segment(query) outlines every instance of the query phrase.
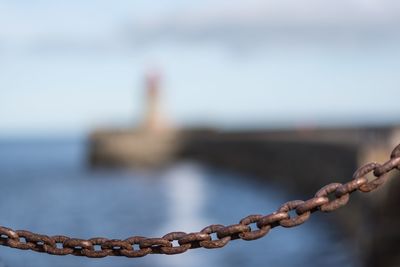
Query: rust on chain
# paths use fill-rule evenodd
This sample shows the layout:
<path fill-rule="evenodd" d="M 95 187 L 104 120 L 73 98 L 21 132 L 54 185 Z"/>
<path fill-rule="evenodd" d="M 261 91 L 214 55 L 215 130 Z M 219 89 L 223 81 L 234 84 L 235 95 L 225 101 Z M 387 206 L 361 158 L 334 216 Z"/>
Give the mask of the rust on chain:
<path fill-rule="evenodd" d="M 391 158 L 396 158 L 400 157 L 400 144 L 398 145 L 397 146 L 394 150 L 393 150 L 391 154 Z"/>
<path fill-rule="evenodd" d="M 383 164 L 383 165 L 373 162 L 365 165 L 361 167 L 354 173 L 353 177 L 354 181 L 360 179 L 366 179 L 366 182 L 359 186 L 358 189 L 359 190 L 363 192 L 369 192 L 374 190 L 384 183 L 385 183 L 391 170 L 391 169 L 387 172 L 380 172 L 384 169 L 380 168 L 386 164 Z M 368 181 L 367 177 L 366 176 L 371 173 L 376 177 L 372 181 Z M 392 159 L 387 162 L 394 160 Z"/>
<path fill-rule="evenodd" d="M 216 233 L 218 233 L 218 231 L 226 227 L 225 226 L 217 224 L 216 224 L 205 227 L 202 231 L 201 229 L 201 233 L 205 233 L 209 235 L 210 235 L 210 240 L 202 241 L 200 242 L 200 246 L 208 249 L 212 249 L 224 247 L 231 239 L 231 237 L 230 236 L 226 236 L 221 238 L 218 238 L 212 241 L 211 234 Z"/>
<path fill-rule="evenodd" d="M 328 203 L 330 198 L 323 196 L 319 197 L 315 197 L 304 202 L 296 207 L 296 213 L 299 214 L 303 214 L 307 212 L 308 211 L 313 212 L 317 210 L 317 208 Z"/>
<path fill-rule="evenodd" d="M 319 209 L 324 212 L 330 212 L 335 210 L 345 205 L 346 205 L 349 200 L 349 193 L 344 193 L 346 194 L 341 194 L 338 198 L 336 193 L 335 198 L 335 199 L 326 203 L 321 205 Z M 329 194 L 334 193 L 339 188 L 343 186 L 341 183 L 332 183 L 323 187 L 316 193 L 315 197 L 328 197 Z"/>
<path fill-rule="evenodd" d="M 241 239 L 249 241 L 258 239 L 264 236 L 268 233 L 271 228 L 272 227 L 268 224 L 264 226 L 260 227 L 257 224 L 261 219 L 264 215 L 250 215 L 240 220 L 240 224 L 249 226 L 249 231 L 247 232 L 243 232 L 238 235 Z M 249 225 L 255 223 L 257 223 L 256 224 L 257 230 L 252 231 L 251 227 Z"/>
<path fill-rule="evenodd" d="M 176 246 L 166 247 L 161 247 L 160 250 L 163 254 L 171 255 L 175 254 L 179 254 L 185 252 L 192 247 L 190 243 L 182 244 L 177 243 L 180 245 Z M 171 242 L 175 240 L 177 241 L 181 238 L 187 234 L 184 232 L 173 232 L 168 234 L 167 234 L 162 237 L 164 239 L 166 239 Z"/>
<path fill-rule="evenodd" d="M 290 217 L 289 212 L 289 211 L 294 210 L 299 206 L 305 203 L 304 201 L 300 200 L 293 200 L 295 201 L 291 201 L 287 202 L 280 207 L 278 211 L 281 212 L 286 213 L 288 214 L 288 218 L 279 221 L 279 224 L 284 227 L 288 227 L 286 228 L 297 226 L 303 223 L 307 220 L 309 219 L 311 212 L 310 210 L 306 210 L 304 213 L 300 214 L 297 211 L 297 216 L 293 218 Z"/>
<path fill-rule="evenodd" d="M 29 250 L 56 255 L 68 255 L 83 256 L 91 258 L 101 258 L 109 256 L 122 256 L 132 258 L 141 257 L 151 254 L 165 254 L 169 255 L 183 253 L 190 249 L 201 248 L 211 249 L 224 247 L 232 240 L 238 239 L 247 240 L 254 240 L 266 236 L 271 229 L 278 226 L 293 227 L 301 224 L 308 220 L 313 212 L 319 211 L 326 212 L 331 212 L 347 204 L 352 193 L 356 191 L 370 192 L 375 190 L 387 181 L 393 169 L 400 170 L 400 144 L 392 152 L 388 161 L 382 164 L 374 162 L 365 165 L 356 170 L 351 181 L 344 184 L 336 183 L 331 183 L 318 190 L 314 197 L 306 201 L 300 200 L 289 201 L 284 204 L 275 212 L 265 215 L 250 215 L 242 219 L 239 223 L 226 226 L 218 224 L 208 226 L 199 232 L 190 233 L 180 232 L 171 232 L 160 238 L 152 238 L 137 236 L 129 237 L 123 240 L 98 237 L 87 239 L 73 238 L 61 235 L 51 236 L 35 233 L 25 230 L 15 230 L 0 225 L 0 245 L 23 250 Z M 371 173 L 374 177 L 370 182 L 366 177 Z M 296 216 L 291 216 L 289 211 L 295 211 Z"/>

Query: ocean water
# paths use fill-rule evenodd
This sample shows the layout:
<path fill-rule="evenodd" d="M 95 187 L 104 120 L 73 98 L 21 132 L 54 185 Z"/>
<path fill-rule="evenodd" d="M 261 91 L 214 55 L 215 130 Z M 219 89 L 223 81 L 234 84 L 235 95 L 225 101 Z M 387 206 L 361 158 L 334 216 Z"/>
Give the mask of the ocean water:
<path fill-rule="evenodd" d="M 253 183 L 251 178 L 219 170 L 212 169 L 195 162 L 179 162 L 161 170 L 91 170 L 86 164 L 86 145 L 84 139 L 42 140 L 0 140 L 0 224 L 15 229 L 26 229 L 48 235 L 62 234 L 74 237 L 87 238 L 102 236 L 113 238 L 124 238 L 136 235 L 157 237 L 176 230 L 188 232 L 198 231 L 210 224 L 233 224 L 249 214 L 266 214 L 275 210 L 283 203 L 292 199 L 283 189 L 276 186 L 261 186 Z M 120 257 L 111 257 L 100 259 L 90 259 L 72 256 L 55 256 L 0 247 L 0 266 L 136 266 L 172 266 L 176 267 L 215 266 L 359 266 L 350 245 L 338 233 L 330 218 L 316 215 L 306 223 L 293 229 L 274 228 L 265 238 L 250 242 L 237 240 L 229 243 L 225 248 L 212 250 L 198 249 L 188 251 L 184 254 L 171 256 L 159 255 L 149 255 L 143 258 L 131 259 Z"/>

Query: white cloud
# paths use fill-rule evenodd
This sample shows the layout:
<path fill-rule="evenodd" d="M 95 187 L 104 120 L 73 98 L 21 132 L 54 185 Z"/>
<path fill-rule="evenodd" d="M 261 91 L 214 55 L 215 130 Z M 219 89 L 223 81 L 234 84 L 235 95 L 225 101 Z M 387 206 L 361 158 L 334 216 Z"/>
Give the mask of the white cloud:
<path fill-rule="evenodd" d="M 197 1 L 186 4 L 177 0 L 166 3 L 162 1 L 147 3 L 143 1 L 89 1 L 84 3 L 79 1 L 56 2 L 45 0 L 38 4 L 14 1 L 3 1 L 0 11 L 0 40 L 7 48 L 33 50 L 40 49 L 49 51 L 68 48 L 79 51 L 92 47 L 99 51 L 117 49 L 127 44 L 133 44 L 126 41 L 132 39 L 134 44 L 165 41 L 215 41 L 229 43 L 257 42 L 274 40 L 280 37 L 295 39 L 322 39 L 337 40 L 350 37 L 377 39 L 392 38 L 400 23 L 400 2 L 388 0 L 342 0 L 328 1 L 312 0 L 294 1 L 290 0 L 208 1 Z"/>
<path fill-rule="evenodd" d="M 221 2 L 217 4 L 200 8 L 186 10 L 182 12 L 153 17 L 146 17 L 139 21 L 132 21 L 132 34 L 135 41 L 150 41 L 166 39 L 179 40 L 202 40 L 211 39 L 215 40 L 257 38 L 261 36 L 268 37 L 279 35 L 292 36 L 296 38 L 302 35 L 326 38 L 326 34 L 338 39 L 347 34 L 352 34 L 364 36 L 379 34 L 390 36 L 400 23 L 400 4 L 390 1 L 363 1 L 355 0 L 319 1 L 315 0 L 295 1 L 262 1 L 255 0 L 244 2 L 240 1 Z"/>

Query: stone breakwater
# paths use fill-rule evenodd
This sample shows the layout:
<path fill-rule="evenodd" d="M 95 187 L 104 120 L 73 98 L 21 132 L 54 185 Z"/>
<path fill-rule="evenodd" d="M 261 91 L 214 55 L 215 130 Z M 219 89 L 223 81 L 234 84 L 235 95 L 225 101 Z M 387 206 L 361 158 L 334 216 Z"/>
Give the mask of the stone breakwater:
<path fill-rule="evenodd" d="M 213 167 L 226 169 L 247 174 L 260 182 L 277 183 L 295 195 L 307 197 L 323 185 L 333 182 L 345 182 L 351 179 L 353 172 L 362 164 L 373 161 L 385 163 L 391 150 L 400 140 L 400 131 L 393 127 L 367 127 L 365 128 L 352 128 L 252 131 L 227 132 L 210 129 L 190 129 L 177 131 L 159 132 L 138 131 L 133 129 L 109 130 L 100 130 L 91 134 L 89 141 L 89 152 L 88 159 L 91 167 L 160 168 L 176 160 L 189 159 L 196 160 Z M 400 258 L 397 254 L 400 241 L 400 233 L 397 229 L 400 224 L 400 212 L 393 212 L 400 202 L 400 179 L 391 179 L 389 183 L 367 197 L 360 193 L 352 197 L 352 204 L 337 212 L 338 222 L 346 232 L 351 234 L 353 242 L 358 248 L 366 266 L 400 266 Z"/>

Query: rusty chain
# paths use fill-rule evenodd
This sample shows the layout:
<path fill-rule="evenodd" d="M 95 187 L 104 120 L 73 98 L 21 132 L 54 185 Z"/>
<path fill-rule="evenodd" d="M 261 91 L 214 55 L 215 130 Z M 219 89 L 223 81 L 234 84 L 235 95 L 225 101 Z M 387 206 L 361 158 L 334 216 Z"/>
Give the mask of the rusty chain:
<path fill-rule="evenodd" d="M 393 151 L 389 160 L 382 165 L 374 162 L 364 165 L 355 172 L 351 181 L 345 184 L 337 183 L 331 183 L 321 188 L 314 197 L 306 201 L 298 200 L 290 201 L 284 204 L 276 211 L 268 215 L 250 215 L 244 218 L 237 224 L 227 226 L 214 224 L 206 227 L 199 232 L 190 233 L 180 232 L 171 232 L 160 238 L 150 238 L 135 236 L 123 240 L 102 238 L 80 239 L 63 236 L 50 236 L 34 233 L 24 230 L 15 230 L 0 226 L 0 245 L 25 250 L 29 250 L 56 255 L 66 255 L 85 256 L 91 258 L 100 258 L 108 256 L 142 257 L 149 254 L 180 254 L 188 250 L 201 247 L 211 249 L 224 247 L 229 242 L 236 239 L 255 240 L 265 236 L 273 228 L 277 226 L 288 227 L 298 226 L 310 218 L 311 213 L 316 211 L 331 212 L 347 204 L 351 193 L 356 191 L 371 192 L 386 182 L 391 171 L 395 169 L 400 170 L 400 144 Z M 367 178 L 368 173 L 375 177 L 371 182 Z M 296 216 L 292 218 L 289 212 L 295 210 Z"/>

